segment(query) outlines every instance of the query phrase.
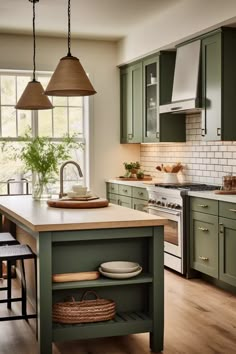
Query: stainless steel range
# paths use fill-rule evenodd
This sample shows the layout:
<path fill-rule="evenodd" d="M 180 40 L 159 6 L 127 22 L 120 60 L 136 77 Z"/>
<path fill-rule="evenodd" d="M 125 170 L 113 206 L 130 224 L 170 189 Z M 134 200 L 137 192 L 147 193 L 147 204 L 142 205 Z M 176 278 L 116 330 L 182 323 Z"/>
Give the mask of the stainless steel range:
<path fill-rule="evenodd" d="M 154 186 L 148 186 L 147 189 L 149 197 L 148 206 L 148 213 L 164 217 L 169 220 L 164 230 L 164 265 L 185 275 L 186 271 L 186 239 L 187 235 L 186 220 L 186 200 L 187 192 L 191 190 L 196 190 L 200 191 L 205 190 L 213 190 L 218 188 L 214 186 L 202 184 L 192 184 L 188 183 L 168 184 L 161 183 Z"/>

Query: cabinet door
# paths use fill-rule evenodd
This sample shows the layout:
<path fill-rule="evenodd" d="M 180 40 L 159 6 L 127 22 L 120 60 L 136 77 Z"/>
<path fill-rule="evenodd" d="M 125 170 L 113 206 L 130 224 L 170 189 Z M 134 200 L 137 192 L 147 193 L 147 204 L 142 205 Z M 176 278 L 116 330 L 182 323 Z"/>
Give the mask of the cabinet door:
<path fill-rule="evenodd" d="M 216 34 L 202 40 L 202 104 L 203 108 L 202 113 L 202 135 L 205 140 L 221 140 L 221 117 L 222 113 L 221 100 L 221 89 L 222 85 L 221 66 L 221 32 Z"/>
<path fill-rule="evenodd" d="M 218 279 L 218 217 L 212 215 L 200 213 L 192 211 L 190 215 L 190 266 L 194 269 L 211 276 Z"/>
<path fill-rule="evenodd" d="M 159 56 L 154 57 L 143 61 L 143 94 L 144 92 L 143 99 L 143 142 L 158 142 L 160 133 L 159 128 L 159 87 L 160 83 L 159 76 Z"/>
<path fill-rule="evenodd" d="M 132 208 L 132 199 L 131 197 L 127 197 L 125 196 L 119 195 L 118 203 L 120 206 L 129 207 L 127 208 Z"/>
<path fill-rule="evenodd" d="M 236 259 L 235 255 L 236 247 L 236 220 L 219 217 L 219 244 L 220 250 L 219 257 L 220 255 L 219 262 L 219 278 L 223 281 L 236 287 Z"/>
<path fill-rule="evenodd" d="M 116 194 L 112 193 L 108 193 L 108 199 L 110 203 L 114 204 L 118 204 L 119 196 Z"/>
<path fill-rule="evenodd" d="M 141 199 L 133 198 L 132 201 L 132 207 L 133 209 L 145 212 L 147 212 L 147 207 L 148 201 L 143 200 Z"/>
<path fill-rule="evenodd" d="M 121 91 L 120 95 L 121 99 L 121 143 L 140 143 L 142 138 L 142 64 L 141 62 L 121 70 L 120 77 L 120 87 Z"/>

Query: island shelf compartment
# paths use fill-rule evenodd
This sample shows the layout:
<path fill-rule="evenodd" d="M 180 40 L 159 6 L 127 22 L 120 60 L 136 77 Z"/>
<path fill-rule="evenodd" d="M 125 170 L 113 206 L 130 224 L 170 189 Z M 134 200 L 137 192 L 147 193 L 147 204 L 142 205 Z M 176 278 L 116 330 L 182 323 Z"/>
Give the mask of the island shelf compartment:
<path fill-rule="evenodd" d="M 70 325 L 66 324 L 53 323 L 53 337 L 55 341 L 59 341 L 77 339 L 81 339 L 104 336 L 104 330 L 107 336 L 114 336 L 132 333 L 135 327 L 135 333 L 151 332 L 152 328 L 151 306 L 148 295 L 152 292 L 152 285 L 148 284 L 141 284 L 125 285 L 121 286 L 107 287 L 96 289 L 97 294 L 102 298 L 115 300 L 116 306 L 116 317 L 112 320 L 86 324 L 72 324 Z M 53 303 L 63 301 L 63 299 L 68 299 L 68 293 L 78 301 L 81 299 L 84 289 L 77 289 L 79 290 L 67 291 L 59 291 L 53 292 Z M 86 332 L 80 330 L 85 326 Z"/>
<path fill-rule="evenodd" d="M 151 274 L 152 272 L 150 267 L 149 252 L 149 248 L 152 247 L 152 238 L 143 230 L 143 232 L 139 234 L 137 238 L 133 237 L 127 232 L 126 237 L 118 238 L 119 234 L 123 231 L 112 233 L 106 229 L 101 232 L 101 237 L 97 237 L 89 240 L 86 236 L 91 236 L 91 233 L 94 234 L 94 229 L 90 232 L 86 232 L 83 238 L 81 236 L 79 240 L 68 241 L 64 239 L 62 242 L 54 242 L 52 245 L 52 273 L 55 274 L 71 273 L 76 272 L 97 271 L 101 263 L 112 261 L 130 261 L 139 263 L 143 269 L 141 274 L 147 273 Z M 98 280 L 94 281 L 94 284 L 99 285 L 102 280 L 108 284 L 108 280 L 104 277 L 101 276 Z M 56 290 L 57 286 L 54 282 L 53 286 Z M 137 279 L 144 279 L 145 282 L 145 277 Z M 109 235 L 109 239 L 105 238 Z M 86 284 L 84 281 L 84 287 Z"/>

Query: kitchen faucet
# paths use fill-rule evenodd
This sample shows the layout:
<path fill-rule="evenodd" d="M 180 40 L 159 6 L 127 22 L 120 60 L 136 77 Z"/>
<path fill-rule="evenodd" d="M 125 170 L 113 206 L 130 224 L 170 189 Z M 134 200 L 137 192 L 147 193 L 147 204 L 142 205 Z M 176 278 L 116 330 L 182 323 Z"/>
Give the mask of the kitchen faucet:
<path fill-rule="evenodd" d="M 83 176 L 80 165 L 76 162 L 72 160 L 70 160 L 65 162 L 61 165 L 60 170 L 60 189 L 59 198 L 62 198 L 64 194 L 63 188 L 63 184 L 64 180 L 63 179 L 63 175 L 64 167 L 69 164 L 71 164 L 75 165 L 78 171 L 80 177 L 84 177 Z"/>

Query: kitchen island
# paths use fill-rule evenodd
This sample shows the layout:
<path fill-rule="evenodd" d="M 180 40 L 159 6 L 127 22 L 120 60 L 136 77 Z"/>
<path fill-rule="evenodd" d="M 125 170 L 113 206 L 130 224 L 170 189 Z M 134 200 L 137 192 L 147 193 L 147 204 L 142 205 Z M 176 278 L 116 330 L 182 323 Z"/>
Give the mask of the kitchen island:
<path fill-rule="evenodd" d="M 29 234 L 36 240 L 36 250 L 38 262 L 37 296 L 38 312 L 38 354 L 52 354 L 52 342 L 124 335 L 135 333 L 150 332 L 150 347 L 153 352 L 160 352 L 163 348 L 164 322 L 164 254 L 163 227 L 165 219 L 134 210 L 110 204 L 107 208 L 87 209 L 62 209 L 49 207 L 46 202 L 34 201 L 31 196 L 9 196 L 0 198 L 0 213 Z M 95 323 L 71 325 L 62 325 L 52 322 L 52 304 L 72 296 L 79 301 L 85 290 L 95 290 L 100 297 L 115 300 L 117 313 L 114 320 Z M 101 263 L 114 260 L 126 260 L 138 262 L 143 268 L 142 274 L 128 279 L 110 279 L 103 277 L 95 280 L 75 282 L 57 283 L 52 283 L 52 274 L 92 271 L 97 270 Z"/>

